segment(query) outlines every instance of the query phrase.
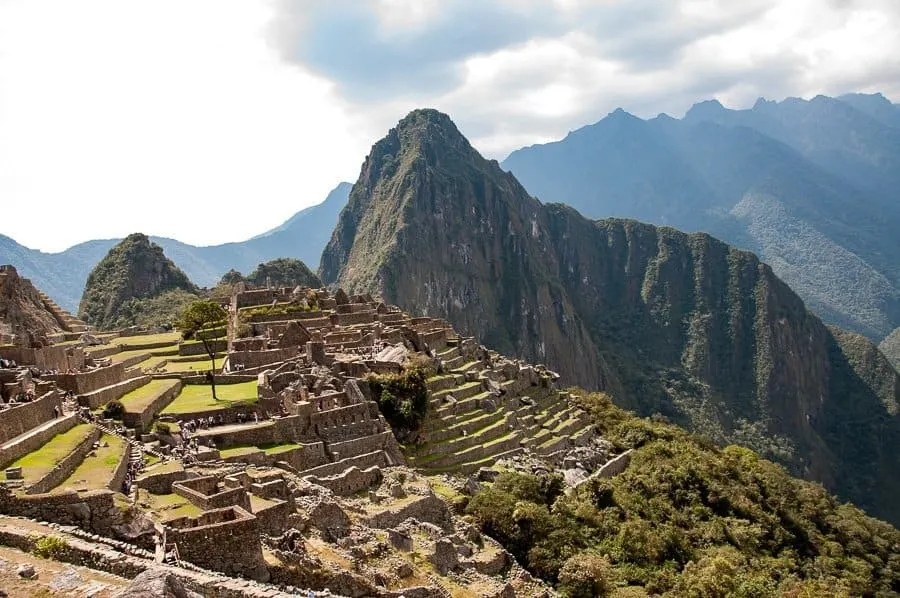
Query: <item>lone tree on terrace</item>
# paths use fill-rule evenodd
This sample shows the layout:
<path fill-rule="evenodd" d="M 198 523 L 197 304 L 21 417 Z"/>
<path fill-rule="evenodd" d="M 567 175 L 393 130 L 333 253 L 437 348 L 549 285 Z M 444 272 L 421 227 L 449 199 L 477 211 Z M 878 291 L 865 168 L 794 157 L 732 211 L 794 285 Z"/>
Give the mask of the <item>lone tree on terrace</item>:
<path fill-rule="evenodd" d="M 215 341 L 221 336 L 226 322 L 227 314 L 218 302 L 208 300 L 199 300 L 188 305 L 175 323 L 176 327 L 180 330 L 185 340 L 196 338 L 201 341 L 211 361 L 211 369 L 208 375 L 210 381 L 213 399 L 217 400 L 215 384 Z"/>

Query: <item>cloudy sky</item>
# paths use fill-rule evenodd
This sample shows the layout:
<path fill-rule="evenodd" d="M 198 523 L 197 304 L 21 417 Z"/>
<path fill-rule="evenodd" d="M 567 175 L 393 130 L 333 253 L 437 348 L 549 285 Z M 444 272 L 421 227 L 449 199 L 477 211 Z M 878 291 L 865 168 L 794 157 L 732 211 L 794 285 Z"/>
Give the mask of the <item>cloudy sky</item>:
<path fill-rule="evenodd" d="M 341 180 L 354 181 L 369 147 L 411 108 L 429 106 L 448 112 L 480 151 L 498 159 L 520 146 L 561 138 L 572 129 L 596 121 L 618 106 L 645 118 L 664 112 L 680 117 L 693 102 L 714 97 L 731 107 L 748 107 L 755 99 L 878 90 L 897 102 L 900 95 L 900 2 L 893 0 L 255 0 L 0 0 L 0 232 L 32 247 L 54 252 L 86 239 L 123 236 L 137 230 L 202 245 L 244 239 L 275 226 L 303 207 L 319 202 Z"/>

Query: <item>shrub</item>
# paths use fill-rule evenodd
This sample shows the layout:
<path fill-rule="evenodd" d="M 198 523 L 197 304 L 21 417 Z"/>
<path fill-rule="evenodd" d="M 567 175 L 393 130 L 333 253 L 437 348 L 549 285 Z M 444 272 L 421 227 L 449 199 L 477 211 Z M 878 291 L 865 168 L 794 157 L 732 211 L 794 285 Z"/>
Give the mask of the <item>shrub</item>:
<path fill-rule="evenodd" d="M 616 577 L 613 567 L 607 557 L 591 552 L 581 552 L 568 559 L 560 570 L 559 579 L 559 592 L 567 598 L 588 598 L 609 596 L 614 586 L 614 581 Z"/>
<path fill-rule="evenodd" d="M 103 417 L 107 419 L 115 419 L 119 420 L 123 418 L 124 408 L 123 404 L 118 400 L 113 400 L 106 404 L 102 413 Z"/>
<path fill-rule="evenodd" d="M 428 402 L 428 391 L 426 383 L 426 376 L 423 370 L 419 368 L 405 370 L 399 374 L 370 375 L 367 380 L 381 411 L 400 439 L 404 438 L 412 432 L 418 430 L 427 412 Z"/>
<path fill-rule="evenodd" d="M 49 559 L 57 559 L 68 549 L 68 545 L 65 540 L 59 537 L 50 535 L 45 535 L 37 538 L 32 553 L 39 557 Z"/>

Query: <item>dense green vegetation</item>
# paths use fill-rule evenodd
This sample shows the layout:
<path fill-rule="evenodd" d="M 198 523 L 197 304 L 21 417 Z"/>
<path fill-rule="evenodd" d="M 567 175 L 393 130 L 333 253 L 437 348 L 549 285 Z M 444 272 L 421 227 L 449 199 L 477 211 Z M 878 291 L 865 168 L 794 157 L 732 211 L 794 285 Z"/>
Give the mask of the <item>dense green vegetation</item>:
<path fill-rule="evenodd" d="M 422 367 L 416 366 L 404 369 L 400 374 L 392 374 L 372 375 L 367 378 L 372 394 L 385 418 L 392 427 L 396 436 L 401 440 L 405 439 L 409 434 L 419 428 L 427 412 L 428 404 L 428 390 L 426 382 L 429 373 Z"/>
<path fill-rule="evenodd" d="M 129 236 L 111 249 L 97 265 L 88 277 L 79 308 L 79 315 L 84 321 L 101 329 L 117 329 L 135 326 L 146 328 L 169 325 L 186 306 L 198 297 L 199 290 L 175 264 L 165 256 L 161 247 L 151 242 L 146 235 L 136 233 Z"/>
<path fill-rule="evenodd" d="M 529 571 L 553 584 L 567 597 L 664 595 L 672 597 L 857 596 L 891 596 L 900 591 L 900 531 L 848 504 L 840 503 L 819 485 L 794 478 L 779 466 L 735 445 L 721 450 L 702 437 L 694 436 L 660 419 L 641 419 L 614 406 L 605 395 L 580 393 L 579 399 L 602 434 L 621 450 L 634 449 L 631 465 L 624 473 L 610 479 L 592 479 L 566 494 L 559 475 L 535 476 L 507 472 L 472 498 L 466 509 L 488 534 L 500 541 Z"/>

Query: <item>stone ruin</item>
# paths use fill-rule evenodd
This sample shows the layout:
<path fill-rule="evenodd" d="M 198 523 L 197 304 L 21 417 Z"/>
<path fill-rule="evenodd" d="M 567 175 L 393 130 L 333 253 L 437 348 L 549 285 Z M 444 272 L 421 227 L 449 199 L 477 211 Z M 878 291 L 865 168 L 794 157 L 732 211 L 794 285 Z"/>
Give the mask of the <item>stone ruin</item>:
<path fill-rule="evenodd" d="M 36 399 L 0 413 L 0 467 L 7 468 L 23 457 L 75 434 L 77 441 L 57 471 L 9 475 L 0 493 L 0 513 L 57 523 L 70 533 L 90 533 L 94 542 L 122 542 L 144 568 L 172 566 L 186 588 L 204 592 L 198 576 L 254 579 L 233 595 L 277 595 L 280 588 L 355 596 L 438 596 L 475 583 L 489 596 L 542 596 L 550 591 L 532 578 L 498 544 L 461 520 L 444 496 L 471 494 L 496 476 L 495 465 L 527 471 L 562 470 L 570 485 L 628 467 L 624 459 L 596 474 L 614 455 L 567 393 L 558 388 L 558 376 L 545 368 L 506 358 L 457 333 L 445 320 L 409 315 L 370 296 L 303 288 L 249 289 L 241 285 L 227 303 L 228 321 L 216 383 L 220 390 L 232 384 L 256 388 L 252 400 L 215 403 L 197 411 L 179 398 L 208 381 L 194 370 L 161 372 L 159 363 L 206 367 L 195 344 L 170 339 L 93 335 L 76 347 L 81 360 L 61 373 L 46 373 L 31 381 Z M 398 439 L 373 397 L 370 376 L 397 376 L 413 365 L 427 371 L 428 411 L 421 426 Z M 89 487 L 68 487 L 85 463 L 113 450 L 117 465 Z M 124 412 L 116 417 L 104 415 L 112 401 L 122 402 Z M 7 384 L 23 384 L 20 367 Z M 13 376 L 0 369 L 0 382 Z M 412 557 L 425 554 L 426 565 Z"/>

